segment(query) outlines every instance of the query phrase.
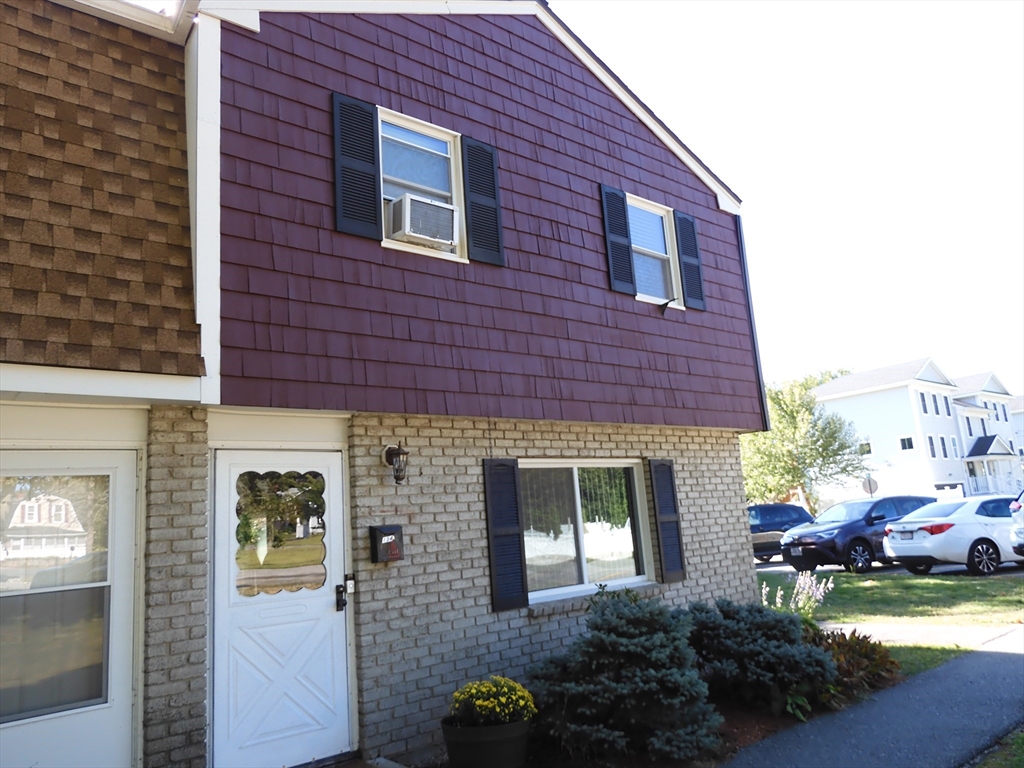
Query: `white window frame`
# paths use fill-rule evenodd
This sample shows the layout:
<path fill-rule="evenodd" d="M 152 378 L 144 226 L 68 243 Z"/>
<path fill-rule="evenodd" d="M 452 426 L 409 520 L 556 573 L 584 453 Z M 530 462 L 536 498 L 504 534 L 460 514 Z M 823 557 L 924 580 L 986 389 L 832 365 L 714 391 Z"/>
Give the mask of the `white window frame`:
<path fill-rule="evenodd" d="M 922 411 L 926 416 L 928 412 L 927 405 L 926 393 L 922 391 L 923 392 L 919 392 L 921 403 Z"/>
<path fill-rule="evenodd" d="M 945 437 L 940 435 L 939 437 L 940 447 L 942 454 L 942 459 L 948 459 L 949 457 L 948 448 Z"/>
<path fill-rule="evenodd" d="M 38 524 L 40 520 L 40 503 L 37 499 L 33 501 L 25 501 L 22 512 L 22 520 L 25 525 L 34 524 Z"/>
<path fill-rule="evenodd" d="M 926 435 L 926 441 L 928 445 L 929 454 L 931 459 L 937 459 L 937 453 L 934 438 L 932 435 Z"/>
<path fill-rule="evenodd" d="M 63 501 L 58 501 L 50 503 L 50 522 L 54 523 L 65 524 L 67 516 L 66 509 L 67 502 Z M 59 520 L 57 513 L 59 509 Z"/>
<path fill-rule="evenodd" d="M 575 524 L 578 534 L 577 543 L 577 556 L 583 558 L 583 567 L 585 575 L 585 552 L 582 547 L 582 516 L 579 492 L 577 469 L 586 467 L 613 468 L 626 467 L 633 471 L 633 499 L 635 514 L 635 538 L 640 549 L 645 572 L 641 575 L 605 582 L 610 589 L 617 589 L 654 583 L 655 568 L 651 538 L 651 519 L 648 513 L 646 499 L 644 465 L 641 459 L 518 459 L 519 471 L 533 469 L 572 469 L 576 499 Z M 593 595 L 599 590 L 596 583 L 585 583 L 576 585 L 529 592 L 529 605 L 571 598 Z"/>
<path fill-rule="evenodd" d="M 378 106 L 377 110 L 381 190 L 381 205 L 384 237 L 381 243 L 382 247 L 463 263 L 469 263 L 467 248 L 467 235 L 465 225 L 465 208 L 461 159 L 461 134 L 409 116 Z M 459 235 L 454 253 L 392 239 L 388 236 L 389 222 L 389 207 L 383 194 L 384 176 L 383 147 L 384 137 L 381 125 L 385 122 L 449 143 L 450 151 L 450 163 L 452 198 L 450 204 L 457 208 L 456 223 Z"/>
<path fill-rule="evenodd" d="M 899 438 L 901 451 L 911 451 L 916 449 L 913 443 L 913 436 L 907 436 Z M 904 441 L 910 441 L 909 446 L 904 447 L 905 445 Z"/>
<path fill-rule="evenodd" d="M 936 416 L 940 416 L 940 411 L 938 398 L 937 394 L 933 393 L 931 395 L 934 411 Z"/>
<path fill-rule="evenodd" d="M 954 459 L 960 459 L 957 440 L 955 436 L 951 436 L 950 438 Z"/>
<path fill-rule="evenodd" d="M 660 216 L 663 222 L 667 254 L 664 256 L 669 263 L 670 284 L 669 291 L 675 295 L 670 297 L 667 306 L 674 309 L 685 310 L 682 281 L 680 272 L 679 255 L 675 234 L 674 212 L 672 208 L 639 197 L 625 192 L 628 218 L 628 207 L 632 206 Z M 640 293 L 638 288 L 635 298 L 639 301 L 656 304 L 660 306 L 666 304 L 666 298 L 656 297 Z M 636 250 L 643 255 L 661 258 L 663 254 L 658 254 L 636 246 L 631 237 L 630 248 L 631 261 Z"/>

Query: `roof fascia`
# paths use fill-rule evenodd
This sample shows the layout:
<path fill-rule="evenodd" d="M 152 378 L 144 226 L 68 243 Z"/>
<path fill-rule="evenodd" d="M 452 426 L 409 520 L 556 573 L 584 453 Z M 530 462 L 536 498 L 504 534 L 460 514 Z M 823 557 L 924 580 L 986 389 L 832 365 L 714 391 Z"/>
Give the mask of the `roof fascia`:
<path fill-rule="evenodd" d="M 944 380 L 947 385 L 954 387 L 956 386 L 954 382 L 939 369 L 939 367 L 929 358 L 917 373 L 913 379 L 920 379 L 922 375 L 929 367 Z M 930 384 L 938 383 L 927 380 L 923 380 Z"/>
<path fill-rule="evenodd" d="M 0 363 L 0 379 L 3 383 L 0 398 L 6 401 L 25 401 L 72 400 L 86 402 L 110 401 L 140 403 L 163 401 L 186 403 L 200 403 L 200 377 L 87 369 Z"/>
<path fill-rule="evenodd" d="M 702 182 L 715 194 L 719 210 L 735 215 L 740 212 L 741 199 L 698 158 L 544 3 L 536 0 L 201 0 L 199 8 L 202 12 L 254 31 L 259 31 L 259 12 L 393 14 L 513 15 L 534 16 L 657 137 Z"/>
<path fill-rule="evenodd" d="M 915 378 L 893 383 L 887 384 L 823 396 L 816 396 L 817 402 L 824 402 L 836 400 L 894 389 L 908 388 L 919 383 L 925 384 L 942 389 L 949 389 L 951 392 L 957 388 L 953 385 L 946 385 L 928 381 L 922 381 Z"/>
<path fill-rule="evenodd" d="M 198 10 L 200 0 L 181 0 L 174 15 L 165 15 L 119 0 L 52 0 L 59 5 L 94 16 L 179 45 L 184 45 L 191 29 L 192 22 Z"/>

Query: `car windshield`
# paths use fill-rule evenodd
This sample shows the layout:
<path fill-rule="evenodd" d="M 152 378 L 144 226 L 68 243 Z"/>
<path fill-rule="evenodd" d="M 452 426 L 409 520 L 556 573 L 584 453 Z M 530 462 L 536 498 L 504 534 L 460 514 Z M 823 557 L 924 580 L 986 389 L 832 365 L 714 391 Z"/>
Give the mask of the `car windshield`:
<path fill-rule="evenodd" d="M 857 502 L 846 502 L 834 505 L 817 517 L 814 522 L 815 524 L 830 523 L 835 523 L 856 520 L 862 518 L 866 512 L 874 503 L 873 501 L 859 501 Z"/>
<path fill-rule="evenodd" d="M 966 501 L 958 501 L 956 502 L 938 502 L 927 504 L 908 514 L 901 521 L 926 518 L 943 518 L 951 515 L 966 504 Z"/>

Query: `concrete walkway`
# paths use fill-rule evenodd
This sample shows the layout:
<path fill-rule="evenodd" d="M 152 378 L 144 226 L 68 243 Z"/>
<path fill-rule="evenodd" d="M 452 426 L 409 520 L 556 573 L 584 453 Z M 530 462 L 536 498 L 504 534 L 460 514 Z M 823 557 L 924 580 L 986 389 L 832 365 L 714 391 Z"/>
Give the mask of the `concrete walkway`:
<path fill-rule="evenodd" d="M 889 643 L 960 645 L 975 649 L 941 666 L 917 675 L 895 687 L 886 689 L 843 711 L 824 715 L 779 733 L 739 752 L 724 768 L 960 768 L 1024 721 L 1024 626 L 976 625 L 965 627 L 886 624 L 882 625 L 857 625 L 858 633 Z"/>

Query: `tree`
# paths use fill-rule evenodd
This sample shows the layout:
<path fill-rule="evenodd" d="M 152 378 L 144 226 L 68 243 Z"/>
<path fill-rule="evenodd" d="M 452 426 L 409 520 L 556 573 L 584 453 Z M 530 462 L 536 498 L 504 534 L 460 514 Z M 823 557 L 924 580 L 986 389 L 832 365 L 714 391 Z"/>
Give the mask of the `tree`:
<path fill-rule="evenodd" d="M 853 424 L 834 414 L 829 414 L 817 403 L 812 391 L 816 387 L 848 372 L 824 373 L 784 384 L 781 388 L 768 387 L 766 391 L 771 431 L 741 436 L 741 454 L 746 494 L 751 503 L 782 501 L 795 494 L 803 494 L 812 514 L 816 514 L 817 498 L 816 489 L 821 485 L 865 472 L 864 460 L 858 449 L 859 443 Z"/>

